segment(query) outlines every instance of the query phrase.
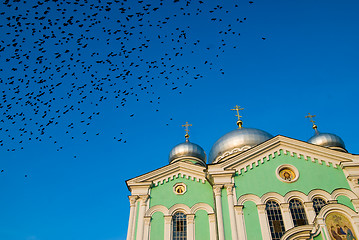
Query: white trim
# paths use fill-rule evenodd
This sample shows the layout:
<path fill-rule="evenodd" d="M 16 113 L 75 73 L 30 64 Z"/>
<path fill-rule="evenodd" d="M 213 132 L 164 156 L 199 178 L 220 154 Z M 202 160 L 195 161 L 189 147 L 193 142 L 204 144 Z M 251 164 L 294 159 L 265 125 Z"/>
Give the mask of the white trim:
<path fill-rule="evenodd" d="M 297 190 L 293 191 L 292 191 L 285 194 L 284 198 L 284 202 L 289 203 L 290 200 L 295 198 L 296 199 L 302 200 L 301 201 L 302 203 L 306 202 L 308 198 L 305 194 L 299 191 L 295 191 Z"/>
<path fill-rule="evenodd" d="M 238 199 L 237 204 L 240 205 L 245 205 L 243 204 L 247 201 L 251 201 L 255 203 L 256 205 L 261 204 L 263 203 L 260 198 L 256 195 L 252 194 L 247 194 L 243 195 Z"/>
<path fill-rule="evenodd" d="M 331 195 L 332 197 L 332 199 L 336 199 L 340 196 L 345 196 L 349 198 L 350 200 L 354 199 L 358 199 L 358 198 L 355 193 L 347 189 L 340 188 L 342 189 L 337 189 L 333 191 Z"/>
<path fill-rule="evenodd" d="M 308 201 L 313 201 L 314 198 L 318 197 L 322 198 L 327 201 L 334 200 L 332 197 L 327 191 L 319 189 L 313 189 L 315 190 L 311 190 L 308 194 Z"/>
<path fill-rule="evenodd" d="M 188 214 L 192 214 L 191 211 L 191 210 L 187 205 L 183 204 L 177 204 L 173 205 L 170 209 L 169 207 L 168 214 L 172 216 L 177 212 L 182 212 L 187 215 Z"/>
<path fill-rule="evenodd" d="M 283 196 L 275 192 L 271 192 L 264 194 L 261 198 L 261 203 L 266 204 L 267 201 L 272 200 L 276 201 L 278 204 L 283 203 L 285 203 L 284 198 Z"/>
<path fill-rule="evenodd" d="M 196 214 L 197 211 L 202 210 L 206 211 L 208 215 L 209 214 L 214 214 L 214 212 L 213 208 L 209 205 L 205 203 L 198 203 L 194 205 L 193 205 L 190 210 L 191 213 Z"/>

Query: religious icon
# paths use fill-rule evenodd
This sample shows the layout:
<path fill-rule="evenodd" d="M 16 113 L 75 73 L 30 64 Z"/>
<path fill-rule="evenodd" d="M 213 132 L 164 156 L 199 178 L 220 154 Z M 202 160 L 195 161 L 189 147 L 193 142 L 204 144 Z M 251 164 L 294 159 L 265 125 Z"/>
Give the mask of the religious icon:
<path fill-rule="evenodd" d="M 291 169 L 287 168 L 282 168 L 284 169 L 280 170 L 279 175 L 282 179 L 289 182 L 293 180 L 295 178 L 295 174 Z"/>
<path fill-rule="evenodd" d="M 174 190 L 176 194 L 180 194 L 181 195 L 185 193 L 186 189 L 184 185 L 181 184 L 176 186 L 175 185 Z"/>
<path fill-rule="evenodd" d="M 332 240 L 358 240 L 356 236 L 351 223 L 348 218 L 343 215 L 344 214 L 336 213 L 330 213 L 326 218 L 326 224 L 330 234 Z"/>

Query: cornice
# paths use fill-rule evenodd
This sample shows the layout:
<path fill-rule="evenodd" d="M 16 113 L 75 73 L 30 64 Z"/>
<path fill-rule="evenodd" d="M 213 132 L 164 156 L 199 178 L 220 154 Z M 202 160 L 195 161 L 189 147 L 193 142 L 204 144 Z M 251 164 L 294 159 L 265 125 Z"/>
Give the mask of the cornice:
<path fill-rule="evenodd" d="M 179 176 L 194 180 L 200 181 L 205 184 L 206 179 L 206 175 L 204 171 L 206 168 L 204 167 L 184 162 L 176 162 L 171 164 L 170 164 L 150 172 L 131 179 L 126 181 L 126 183 L 130 188 L 130 186 L 145 182 L 150 182 L 155 185 L 163 183 L 173 179 L 174 178 Z"/>
<path fill-rule="evenodd" d="M 266 160 L 270 160 L 274 156 L 278 156 L 282 154 L 289 154 L 298 158 L 303 158 L 307 160 L 311 159 L 312 162 L 316 162 L 337 168 L 341 163 L 346 164 L 355 161 L 355 165 L 359 164 L 357 156 L 347 153 L 337 151 L 298 140 L 279 135 L 263 143 L 236 155 L 229 156 L 225 159 L 223 159 L 221 163 L 215 164 L 217 169 L 220 168 L 224 170 L 229 169 L 235 169 L 240 173 L 242 169 L 245 172 L 254 167 L 259 165 L 259 162 L 262 163 Z"/>

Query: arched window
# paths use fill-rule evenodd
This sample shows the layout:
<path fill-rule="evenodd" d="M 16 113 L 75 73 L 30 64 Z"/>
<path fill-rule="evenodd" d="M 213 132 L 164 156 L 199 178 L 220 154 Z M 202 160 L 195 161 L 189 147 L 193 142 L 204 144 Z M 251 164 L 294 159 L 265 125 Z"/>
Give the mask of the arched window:
<path fill-rule="evenodd" d="M 178 212 L 172 217 L 172 236 L 173 236 L 172 240 L 186 240 L 187 238 L 187 225 L 186 216 L 184 213 Z"/>
<path fill-rule="evenodd" d="M 266 204 L 266 210 L 271 232 L 272 240 L 280 240 L 285 231 L 284 225 L 280 208 L 278 204 L 274 201 L 268 201 Z"/>
<path fill-rule="evenodd" d="M 291 213 L 293 221 L 295 227 L 304 225 L 308 224 L 305 212 L 303 205 L 300 201 L 296 199 L 292 199 L 289 203 L 289 206 Z"/>
<path fill-rule="evenodd" d="M 326 206 L 326 201 L 321 198 L 317 197 L 312 200 L 313 202 L 313 207 L 315 211 L 316 215 L 318 215 L 321 209 L 325 204 Z"/>

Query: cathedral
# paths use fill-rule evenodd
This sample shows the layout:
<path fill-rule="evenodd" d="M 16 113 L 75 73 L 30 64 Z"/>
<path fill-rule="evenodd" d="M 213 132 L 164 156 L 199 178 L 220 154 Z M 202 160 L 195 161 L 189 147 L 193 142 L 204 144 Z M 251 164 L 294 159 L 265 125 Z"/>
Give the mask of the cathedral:
<path fill-rule="evenodd" d="M 342 139 L 335 134 L 319 132 L 311 114 L 307 116 L 313 124 L 314 134 L 307 142 L 279 135 L 274 136 L 262 130 L 243 127 L 239 114 L 240 106 L 235 106 L 238 128 L 225 134 L 216 141 L 209 153 L 208 158 L 202 147 L 189 141 L 188 128 L 190 124 L 183 125 L 186 129 L 185 142 L 179 144 L 170 151 L 167 165 L 126 181 L 130 194 L 129 198 L 130 206 L 127 240 L 278 240 L 310 239 L 315 240 L 359 240 L 359 155 L 348 153 Z"/>

